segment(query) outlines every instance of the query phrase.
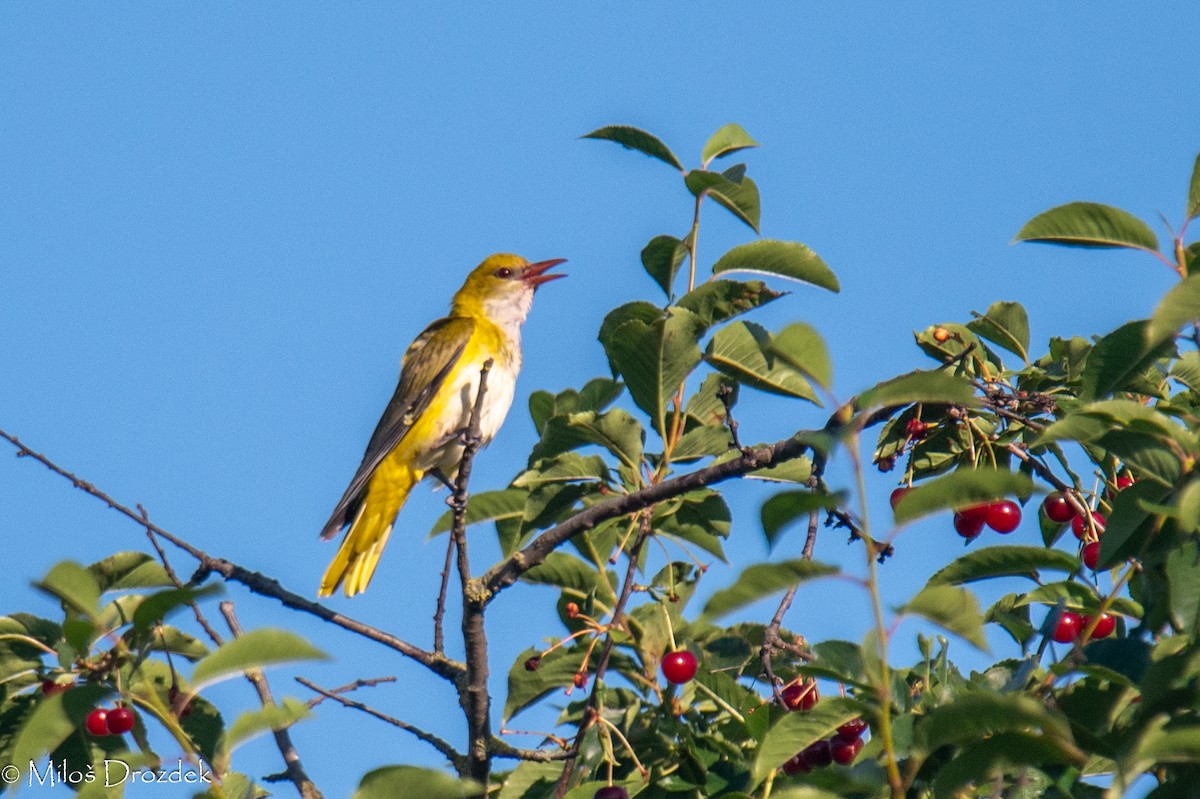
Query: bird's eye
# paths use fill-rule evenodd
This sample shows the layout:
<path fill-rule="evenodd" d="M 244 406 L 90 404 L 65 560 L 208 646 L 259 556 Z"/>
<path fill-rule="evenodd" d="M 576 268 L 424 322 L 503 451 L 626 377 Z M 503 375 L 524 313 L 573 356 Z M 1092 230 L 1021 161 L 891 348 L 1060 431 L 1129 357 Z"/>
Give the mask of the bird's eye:
<path fill-rule="evenodd" d="M 512 273 L 512 270 L 508 268 L 500 268 L 494 273 L 496 277 L 504 279 L 511 277 Z"/>

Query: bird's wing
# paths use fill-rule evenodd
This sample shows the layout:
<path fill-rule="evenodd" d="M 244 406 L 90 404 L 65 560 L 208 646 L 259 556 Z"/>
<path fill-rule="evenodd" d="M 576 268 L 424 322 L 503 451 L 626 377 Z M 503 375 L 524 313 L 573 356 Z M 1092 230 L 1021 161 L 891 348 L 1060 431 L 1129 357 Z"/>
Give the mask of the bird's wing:
<path fill-rule="evenodd" d="M 398 385 L 371 438 L 360 466 L 321 532 L 321 540 L 332 538 L 353 519 L 361 502 L 364 489 L 379 465 L 399 443 L 425 411 L 459 361 L 474 330 L 475 323 L 471 319 L 462 317 L 447 317 L 434 322 L 422 332 L 404 354 Z"/>

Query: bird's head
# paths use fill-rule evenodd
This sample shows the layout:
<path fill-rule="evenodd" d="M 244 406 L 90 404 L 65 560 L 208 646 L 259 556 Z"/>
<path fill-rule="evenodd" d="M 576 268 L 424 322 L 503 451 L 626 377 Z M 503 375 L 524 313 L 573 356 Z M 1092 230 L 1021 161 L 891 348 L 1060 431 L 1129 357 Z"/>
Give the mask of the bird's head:
<path fill-rule="evenodd" d="M 502 326 L 520 325 L 528 314 L 536 288 L 542 284 L 566 276 L 562 274 L 548 274 L 547 270 L 563 262 L 563 258 L 531 263 L 517 255 L 502 253 L 489 256 L 471 272 L 463 286 L 454 296 L 453 312 L 463 315 L 482 315 Z"/>

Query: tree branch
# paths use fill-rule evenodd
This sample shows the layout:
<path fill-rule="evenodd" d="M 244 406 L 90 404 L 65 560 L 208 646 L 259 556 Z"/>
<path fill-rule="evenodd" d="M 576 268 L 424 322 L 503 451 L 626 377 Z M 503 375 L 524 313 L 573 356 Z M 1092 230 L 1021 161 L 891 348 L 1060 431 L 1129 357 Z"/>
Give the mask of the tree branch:
<path fill-rule="evenodd" d="M 393 683 L 397 681 L 396 676 L 386 676 L 382 677 L 365 679 L 358 679 L 353 682 L 330 690 L 331 693 L 340 695 L 351 692 L 364 687 L 374 687 L 383 683 Z M 325 696 L 319 696 L 310 700 L 306 703 L 309 708 L 314 708 L 325 700 Z"/>
<path fill-rule="evenodd" d="M 93 485 L 59 466 L 42 454 L 29 449 L 15 436 L 0 429 L 0 437 L 12 443 L 18 450 L 18 457 L 30 457 L 71 482 L 75 487 L 100 500 L 113 509 L 134 521 L 140 526 L 186 552 L 199 562 L 199 567 L 189 582 L 196 585 L 213 571 L 227 581 L 240 583 L 254 593 L 276 599 L 286 607 L 313 615 L 325 621 L 377 642 L 414 660 L 440 676 L 456 683 L 465 676 L 466 666 L 441 654 L 421 649 L 391 634 L 338 613 L 329 608 L 286 589 L 275 579 L 247 569 L 223 558 L 216 558 L 146 519 Z"/>
<path fill-rule="evenodd" d="M 795 436 L 772 444 L 747 448 L 737 457 L 598 503 L 545 531 L 524 548 L 490 569 L 477 580 L 485 603 L 491 602 L 499 592 L 516 582 L 524 573 L 543 562 L 550 553 L 574 536 L 592 529 L 601 522 L 633 513 L 696 489 L 708 486 L 796 458 L 812 447 Z"/>
<path fill-rule="evenodd" d="M 277 745 L 286 765 L 285 776 L 294 784 L 302 799 L 323 799 L 323 794 L 306 774 L 297 751 L 286 728 L 272 730 Z M 260 669 L 251 669 L 243 672 L 254 687 L 264 708 L 275 705 L 268 681 Z M 239 637 L 244 633 L 235 614 L 233 602 L 223 601 L 219 607 L 234 638 Z"/>
<path fill-rule="evenodd" d="M 489 780 L 492 736 L 490 721 L 490 698 L 487 685 L 489 673 L 487 634 L 484 619 L 486 604 L 470 574 L 466 529 L 467 492 L 474 457 L 482 443 L 480 426 L 489 373 L 495 361 L 489 357 L 481 367 L 479 381 L 467 427 L 461 436 L 463 451 L 454 483 L 454 491 L 451 498 L 452 516 L 451 538 L 454 543 L 462 593 L 462 631 L 465 651 L 466 679 L 457 683 L 460 702 L 467 717 L 468 743 L 465 769 L 459 768 L 460 774 L 467 776 L 486 786 Z"/>
<path fill-rule="evenodd" d="M 466 758 L 443 739 L 401 720 L 383 713 L 360 702 L 348 699 L 322 687 L 303 677 L 295 677 L 296 681 L 327 699 L 331 699 L 349 708 L 358 710 L 412 734 L 435 748 L 452 763 L 456 770 L 462 773 L 466 766 Z"/>

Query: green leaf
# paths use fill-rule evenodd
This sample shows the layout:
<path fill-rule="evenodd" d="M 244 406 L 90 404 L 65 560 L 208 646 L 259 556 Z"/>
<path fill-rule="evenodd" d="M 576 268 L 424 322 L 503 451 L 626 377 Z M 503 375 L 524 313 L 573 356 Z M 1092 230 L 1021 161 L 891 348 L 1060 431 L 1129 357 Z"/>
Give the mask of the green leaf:
<path fill-rule="evenodd" d="M 1028 316 L 1022 305 L 1016 302 L 997 302 L 992 304 L 983 316 L 973 312 L 976 318 L 967 324 L 968 329 L 1019 356 L 1028 364 L 1029 330 Z"/>
<path fill-rule="evenodd" d="M 1078 559 L 1063 551 L 1038 547 L 1006 545 L 981 548 L 961 556 L 929 578 L 928 585 L 957 585 L 996 577 L 1021 576 L 1039 580 L 1038 569 L 1047 569 L 1073 573 L 1078 569 Z"/>
<path fill-rule="evenodd" d="M 351 799 L 463 799 L 483 795 L 482 787 L 472 781 L 456 778 L 441 772 L 407 765 L 396 765 L 375 769 L 364 775 Z"/>
<path fill-rule="evenodd" d="M 706 167 L 712 160 L 719 159 L 738 151 L 759 146 L 742 127 L 734 123 L 729 123 L 717 130 L 704 146 L 702 153 L 702 164 Z"/>
<path fill-rule="evenodd" d="M 718 330 L 709 342 L 704 358 L 711 365 L 745 385 L 773 393 L 804 399 L 819 405 L 819 401 L 810 384 L 793 370 L 774 363 L 774 358 L 770 353 L 772 337 L 765 329 L 758 325 L 742 321 L 735 321 Z"/>
<path fill-rule="evenodd" d="M 974 389 L 967 380 L 941 371 L 914 371 L 883 382 L 860 394 L 857 406 L 862 410 L 870 408 L 900 406 L 921 402 L 933 404 L 975 405 Z"/>
<path fill-rule="evenodd" d="M 649 327 L 664 316 L 665 312 L 659 307 L 644 301 L 636 301 L 621 305 L 608 313 L 602 323 L 597 337 L 605 349 L 611 371 L 615 375 L 620 372 L 614 358 L 613 347 L 617 330 L 631 321 L 640 321 Z M 574 408 L 558 409 L 558 413 L 579 411 L 586 409 Z"/>
<path fill-rule="evenodd" d="M 588 444 L 603 446 L 630 469 L 638 469 L 642 460 L 644 432 L 641 425 L 631 414 L 619 407 L 600 414 L 590 411 L 553 417 L 548 423 L 540 441 L 535 447 L 531 457 L 535 459 L 552 456 Z"/>
<path fill-rule="evenodd" d="M 300 660 L 320 660 L 329 659 L 327 655 L 299 636 L 283 630 L 273 629 L 257 629 L 227 642 L 197 663 L 192 674 L 192 688 L 197 691 L 205 686 L 250 670 Z"/>
<path fill-rule="evenodd" d="M 565 589 L 573 590 L 584 596 L 597 589 L 599 583 L 607 582 L 597 572 L 595 567 L 579 558 L 564 552 L 550 552 L 542 563 L 523 574 L 521 579 L 528 583 L 551 585 Z"/>
<path fill-rule="evenodd" d="M 695 197 L 708 196 L 723 206 L 758 233 L 761 213 L 759 192 L 755 183 L 750 178 L 744 177 L 744 169 L 735 166 L 722 173 L 699 170 L 689 171 L 685 177 L 685 184 Z"/>
<path fill-rule="evenodd" d="M 586 651 L 583 647 L 560 648 L 540 658 L 536 668 L 530 671 L 526 666 L 530 659 L 539 656 L 539 651 L 531 648 L 520 653 L 509 670 L 507 695 L 505 701 L 502 722 L 507 722 L 542 697 L 554 691 L 561 691 L 566 685 L 571 685 L 574 675 L 580 671 Z"/>
<path fill-rule="evenodd" d="M 1200 352 L 1194 351 L 1188 351 L 1181 354 L 1180 358 L 1172 364 L 1170 375 L 1191 390 L 1200 392 Z"/>
<path fill-rule="evenodd" d="M 1003 732 L 1039 731 L 1046 737 L 1063 741 L 1071 741 L 1069 726 L 1065 720 L 1051 713 L 1043 703 L 1031 697 L 1020 694 L 1001 694 L 983 691 L 960 694 L 948 703 L 936 708 L 917 723 L 914 742 L 918 751 L 925 754 L 934 752 L 943 746 L 977 740 Z"/>
<path fill-rule="evenodd" d="M 203 598 L 222 593 L 222 587 L 218 584 L 210 584 L 193 589 L 188 587 L 167 589 L 145 597 L 135 610 L 132 619 L 135 629 L 144 630 L 161 621 L 172 611 Z"/>
<path fill-rule="evenodd" d="M 311 716 L 311 711 L 305 703 L 291 697 L 285 697 L 280 705 L 270 705 L 244 713 L 234 720 L 227 730 L 224 741 L 224 749 L 226 756 L 242 744 L 254 737 L 270 730 L 278 730 L 287 728 L 298 722 Z"/>
<path fill-rule="evenodd" d="M 935 583 L 924 588 L 897 612 L 918 615 L 951 632 L 964 638 L 986 653 L 989 649 L 983 631 L 983 618 L 975 596 L 969 591 L 960 587 Z"/>
<path fill-rule="evenodd" d="M 1168 579 L 1170 608 L 1174 623 L 1195 642 L 1200 636 L 1200 549 L 1195 540 L 1187 540 L 1167 556 L 1166 570 Z"/>
<path fill-rule="evenodd" d="M 714 275 L 729 272 L 745 272 L 771 275 L 808 283 L 835 292 L 840 292 L 840 284 L 835 274 L 821 258 L 808 247 L 798 242 L 763 239 L 734 247 L 719 258 L 712 268 Z"/>
<path fill-rule="evenodd" d="M 1068 740 L 1042 737 L 1036 730 L 1003 732 L 978 740 L 968 741 L 952 760 L 939 769 L 933 783 L 933 799 L 955 799 L 965 795 L 962 787 L 982 783 L 1017 769 L 1024 775 L 1030 766 L 1047 769 L 1056 765 L 1060 771 L 1064 765 L 1082 766 L 1087 757 Z M 1030 798 L 1047 795 L 1034 784 L 1027 786 L 1038 792 L 1011 793 L 1007 795 Z"/>
<path fill-rule="evenodd" d="M 1155 234 L 1144 222 L 1122 209 L 1092 202 L 1072 202 L 1043 212 L 1025 224 L 1017 234 L 1014 241 L 1038 241 L 1069 246 L 1104 248 L 1124 247 L 1157 252 L 1158 244 Z"/>
<path fill-rule="evenodd" d="M 719 493 L 710 489 L 699 489 L 684 495 L 675 503 L 662 503 L 657 506 L 651 520 L 655 530 L 662 534 L 672 536 L 696 545 L 725 561 L 721 540 L 728 536 L 731 528 L 731 513 L 727 504 Z"/>
<path fill-rule="evenodd" d="M 580 138 L 614 141 L 627 149 L 635 150 L 662 161 L 682 172 L 684 168 L 672 151 L 661 141 L 653 135 L 634 127 L 619 125 L 617 126 L 605 126 L 586 134 Z"/>
<path fill-rule="evenodd" d="M 755 564 L 745 569 L 732 585 L 713 594 L 703 609 L 704 617 L 715 618 L 733 611 L 802 582 L 836 573 L 838 569 L 834 566 L 813 561 L 799 559 L 772 563 Z"/>
<path fill-rule="evenodd" d="M 1027 497 L 1034 492 L 1034 485 L 1027 475 L 1002 469 L 964 469 L 927 481 L 904 494 L 895 507 L 895 519 L 899 525 L 945 509 L 960 509 L 1010 496 Z"/>
<path fill-rule="evenodd" d="M 101 592 L 137 588 L 175 586 L 167 572 L 157 560 L 146 553 L 125 550 L 86 567 L 95 577 Z"/>
<path fill-rule="evenodd" d="M 788 713 L 779 718 L 768 731 L 760 747 L 754 763 L 750 788 L 756 787 L 772 772 L 798 752 L 818 740 L 829 736 L 838 726 L 866 714 L 866 706 L 862 703 L 847 698 L 836 697 L 824 699 L 809 711 Z"/>
<path fill-rule="evenodd" d="M 600 455 L 581 455 L 575 452 L 567 452 L 550 458 L 540 459 L 532 467 L 516 477 L 511 484 L 516 487 L 536 487 L 547 483 L 581 481 L 608 483 L 612 479 L 607 465 Z"/>
<path fill-rule="evenodd" d="M 634 403 L 654 420 L 656 430 L 665 435 L 665 416 L 667 404 L 691 371 L 702 359 L 697 342 L 703 326 L 697 316 L 686 309 L 674 307 L 650 325 L 640 320 L 630 320 L 618 328 L 609 342 L 611 359 L 622 377 Z"/>
<path fill-rule="evenodd" d="M 525 505 L 529 495 L 527 491 L 518 489 L 506 489 L 476 493 L 469 496 L 465 516 L 466 527 L 485 521 L 524 517 Z M 450 531 L 453 521 L 452 512 L 446 511 L 437 521 L 429 533 L 430 537 Z"/>
<path fill-rule="evenodd" d="M 683 435 L 671 453 L 671 460 L 675 463 L 684 463 L 705 457 L 720 455 L 729 450 L 733 445 L 732 437 L 727 428 L 713 425 L 695 427 Z"/>
<path fill-rule="evenodd" d="M 1189 194 L 1187 206 L 1187 219 L 1190 220 L 1200 215 L 1200 155 L 1198 155 L 1195 162 L 1189 187 Z"/>
<path fill-rule="evenodd" d="M 1146 335 L 1150 344 L 1173 337 L 1184 325 L 1200 320 L 1200 274 L 1193 274 L 1175 284 L 1167 293 L 1156 308 L 1146 329 Z"/>
<path fill-rule="evenodd" d="M 51 570 L 35 587 L 61 600 L 66 607 L 90 616 L 96 613 L 101 590 L 94 574 L 74 561 L 62 561 L 55 565 Z"/>
<path fill-rule="evenodd" d="M 1109 394 L 1124 387 L 1130 380 L 1143 372 L 1153 362 L 1173 351 L 1174 345 L 1171 340 L 1154 342 L 1148 335 L 1149 321 L 1131 321 L 1099 340 L 1088 355 L 1081 379 L 1080 399 L 1087 401 L 1103 398 Z"/>
<path fill-rule="evenodd" d="M 1101 548 L 1097 563 L 1097 569 L 1109 569 L 1137 554 L 1148 536 L 1154 535 L 1158 523 L 1152 510 L 1152 506 L 1163 501 L 1170 495 L 1171 489 L 1152 480 L 1142 479 L 1117 494 L 1112 504 L 1112 511 L 1108 516 L 1104 533 L 1100 540 Z"/>
<path fill-rule="evenodd" d="M 687 254 L 687 248 L 684 242 L 672 236 L 660 235 L 652 239 L 641 251 L 641 261 L 646 271 L 664 291 L 668 298 L 672 297 L 674 279 Z"/>
<path fill-rule="evenodd" d="M 772 338 L 768 349 L 775 359 L 795 369 L 811 380 L 827 390 L 831 389 L 833 378 L 833 366 L 824 342 L 819 333 L 812 326 L 798 321 L 786 327 Z"/>
<path fill-rule="evenodd" d="M 771 290 L 761 281 L 742 282 L 726 280 L 713 280 L 704 283 L 678 300 L 677 305 L 694 313 L 705 329 L 766 304 L 784 295 L 784 293 Z"/>
<path fill-rule="evenodd" d="M 769 548 L 773 548 L 785 528 L 802 517 L 806 522 L 812 512 L 817 511 L 834 509 L 845 502 L 845 496 L 841 494 L 823 494 L 808 490 L 793 490 L 780 492 L 771 497 L 763 504 L 760 514 L 762 524 Z"/>

